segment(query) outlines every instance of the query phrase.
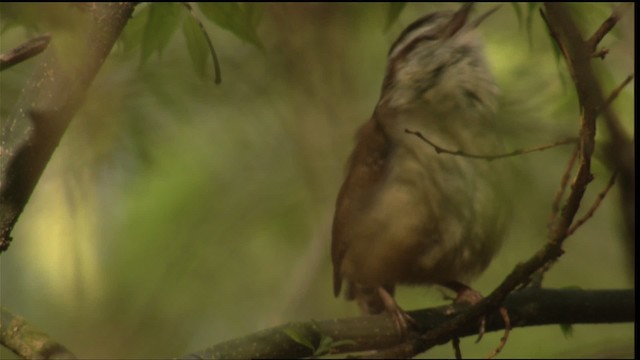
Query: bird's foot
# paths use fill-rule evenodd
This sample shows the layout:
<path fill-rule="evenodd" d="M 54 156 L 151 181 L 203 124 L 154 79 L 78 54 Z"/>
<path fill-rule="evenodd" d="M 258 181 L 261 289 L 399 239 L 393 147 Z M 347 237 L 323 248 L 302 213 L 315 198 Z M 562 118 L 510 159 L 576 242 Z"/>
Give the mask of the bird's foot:
<path fill-rule="evenodd" d="M 462 283 L 455 281 L 451 281 L 442 285 L 458 293 L 453 303 L 467 303 L 471 305 L 475 305 L 483 299 L 483 296 L 477 291 Z M 502 337 L 498 346 L 487 358 L 492 358 L 502 350 L 506 343 L 511 328 L 509 315 L 508 314 L 507 309 L 501 306 L 499 310 L 505 325 L 505 331 L 503 337 Z M 476 343 L 480 341 L 485 333 L 486 317 L 484 314 L 480 320 L 480 325 L 478 337 Z"/>
<path fill-rule="evenodd" d="M 386 310 L 392 317 L 398 331 L 401 337 L 405 337 L 410 329 L 411 328 L 415 328 L 419 325 L 411 316 L 402 309 L 399 306 L 393 297 L 382 287 L 378 287 L 378 293 L 383 302 Z"/>
<path fill-rule="evenodd" d="M 484 297 L 477 291 L 464 284 L 455 282 L 457 283 L 449 288 L 457 292 L 457 295 L 453 302 L 457 304 L 466 303 L 470 305 L 474 305 L 480 302 Z M 476 343 L 480 341 L 485 333 L 486 321 L 486 316 L 482 316 L 480 320 L 478 338 L 476 339 Z"/>

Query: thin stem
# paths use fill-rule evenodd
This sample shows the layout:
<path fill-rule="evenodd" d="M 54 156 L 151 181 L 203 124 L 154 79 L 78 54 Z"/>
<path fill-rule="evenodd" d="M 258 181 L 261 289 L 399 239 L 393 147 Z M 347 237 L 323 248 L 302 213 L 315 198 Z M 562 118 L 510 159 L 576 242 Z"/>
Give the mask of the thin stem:
<path fill-rule="evenodd" d="M 491 161 L 498 159 L 516 156 L 533 152 L 546 150 L 558 146 L 577 143 L 578 139 L 576 138 L 571 138 L 555 142 L 550 144 L 532 147 L 531 148 L 519 149 L 506 153 L 501 154 L 485 155 L 467 153 L 461 150 L 449 150 L 441 147 L 425 137 L 421 132 L 405 129 L 405 133 L 411 134 L 416 136 L 434 148 L 434 149 L 438 154 L 442 153 L 476 159 Z"/>
<path fill-rule="evenodd" d="M 608 192 L 614 184 L 618 173 L 614 172 L 606 186 L 604 190 L 599 194 L 594 203 L 585 215 L 581 219 L 577 220 L 571 228 L 567 232 L 567 236 L 571 236 L 575 231 L 594 215 L 596 211 L 606 196 Z"/>

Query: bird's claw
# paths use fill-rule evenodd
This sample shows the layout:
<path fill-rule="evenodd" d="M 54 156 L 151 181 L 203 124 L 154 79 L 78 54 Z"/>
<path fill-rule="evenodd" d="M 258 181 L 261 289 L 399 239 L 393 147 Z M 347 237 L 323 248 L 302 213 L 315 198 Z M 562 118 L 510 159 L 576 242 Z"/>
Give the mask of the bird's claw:
<path fill-rule="evenodd" d="M 408 331 L 410 327 L 416 328 L 419 324 L 411 316 L 399 307 L 391 295 L 383 288 L 379 286 L 378 292 L 384 304 L 387 311 L 392 317 L 396 327 L 401 337 L 406 336 Z"/>

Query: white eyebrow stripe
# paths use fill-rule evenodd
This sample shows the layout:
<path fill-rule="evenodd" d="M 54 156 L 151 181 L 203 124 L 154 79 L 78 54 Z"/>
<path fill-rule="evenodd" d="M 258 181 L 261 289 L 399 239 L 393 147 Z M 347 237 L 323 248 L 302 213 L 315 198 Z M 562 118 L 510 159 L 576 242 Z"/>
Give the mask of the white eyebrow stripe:
<path fill-rule="evenodd" d="M 398 55 L 404 48 L 410 44 L 417 38 L 431 35 L 434 36 L 437 34 L 433 30 L 440 26 L 450 18 L 451 14 L 452 13 L 443 11 L 444 12 L 437 12 L 428 14 L 408 25 L 398 39 L 396 39 L 392 46 L 388 55 L 388 59 L 392 59 Z M 418 24 L 420 25 L 414 29 L 411 28 L 417 25 Z M 409 33 L 403 33 L 410 29 L 411 29 Z"/>
<path fill-rule="evenodd" d="M 433 24 L 429 24 L 429 26 L 420 27 L 405 35 L 399 44 L 397 42 L 393 48 L 393 51 L 389 54 L 388 58 L 391 59 L 393 58 L 409 44 L 418 37 L 428 32 L 427 29 L 433 28 Z"/>

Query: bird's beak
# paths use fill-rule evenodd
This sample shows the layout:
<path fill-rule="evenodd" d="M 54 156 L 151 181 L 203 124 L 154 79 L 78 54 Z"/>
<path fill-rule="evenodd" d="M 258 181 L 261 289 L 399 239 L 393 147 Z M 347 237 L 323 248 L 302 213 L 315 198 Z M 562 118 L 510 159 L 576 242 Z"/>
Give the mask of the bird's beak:
<path fill-rule="evenodd" d="M 464 3 L 458 11 L 455 12 L 448 24 L 444 27 L 443 34 L 443 38 L 450 38 L 462 28 L 465 24 L 467 20 L 470 11 L 474 3 Z"/>
<path fill-rule="evenodd" d="M 498 5 L 487 11 L 477 18 L 472 22 L 469 24 L 474 28 L 479 26 L 484 20 L 495 12 L 499 9 L 501 5 Z"/>
<path fill-rule="evenodd" d="M 455 12 L 452 18 L 449 22 L 445 27 L 443 31 L 443 38 L 450 38 L 460 30 L 467 22 L 473 3 L 464 3 L 458 11 Z M 469 23 L 470 27 L 475 28 L 481 24 L 484 20 L 499 9 L 501 5 L 498 5 L 487 11 L 473 21 Z"/>

